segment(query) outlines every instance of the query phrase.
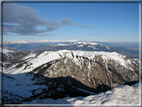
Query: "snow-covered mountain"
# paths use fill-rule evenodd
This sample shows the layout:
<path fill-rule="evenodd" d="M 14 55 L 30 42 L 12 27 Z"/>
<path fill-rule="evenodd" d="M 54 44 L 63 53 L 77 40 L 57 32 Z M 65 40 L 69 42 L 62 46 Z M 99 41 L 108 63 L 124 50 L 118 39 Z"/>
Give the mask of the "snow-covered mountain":
<path fill-rule="evenodd" d="M 100 51 L 115 52 L 125 55 L 132 58 L 139 58 L 139 51 L 130 50 L 130 45 L 129 48 L 124 48 L 125 46 L 125 42 L 123 47 L 121 44 L 120 47 L 116 45 L 118 44 L 117 43 L 112 44 L 111 42 L 109 43 L 93 41 L 86 41 L 70 40 L 48 40 L 32 41 L 12 41 L 6 40 L 3 42 L 3 46 L 5 47 L 9 47 L 21 50 L 28 50 L 33 52 L 42 51 L 42 52 L 45 51 L 55 51 L 65 49 L 70 50 L 74 50 L 91 51 Z M 133 46 L 133 42 L 132 44 L 130 43 L 131 46 Z M 118 47 L 114 47 L 116 46 Z"/>
<path fill-rule="evenodd" d="M 3 52 L 0 52 L 1 53 L 0 56 L 1 57 L 3 58 L 3 62 L 5 62 L 6 60 L 7 63 L 10 62 L 10 64 L 18 63 L 23 57 L 30 53 L 29 51 L 24 51 L 12 48 L 8 47 L 7 48 L 3 48 L 2 51 Z"/>
<path fill-rule="evenodd" d="M 104 51 L 111 52 L 115 50 L 111 48 L 106 46 L 99 43 L 84 42 L 74 42 L 76 43 L 64 44 L 59 44 L 53 45 L 39 46 L 35 48 L 34 48 L 30 50 L 34 52 L 41 51 L 54 51 L 66 49 L 69 50 L 76 50 L 91 51 Z"/>
<path fill-rule="evenodd" d="M 28 60 L 31 65 L 28 66 L 25 71 L 28 69 L 28 70 L 32 72 L 41 74 L 47 77 L 50 77 L 69 76 L 74 78 L 86 85 L 93 88 L 97 88 L 99 85 L 104 84 L 107 88 L 111 88 L 116 87 L 126 82 L 133 81 L 138 81 L 139 75 L 138 62 L 132 59 L 130 59 L 126 56 L 121 55 L 115 52 L 109 53 L 111 52 L 96 52 L 80 51 L 76 51 L 60 50 L 62 51 L 52 52 L 44 52 L 42 53 L 34 59 L 33 60 L 33 56 L 31 60 L 29 58 Z"/>
<path fill-rule="evenodd" d="M 12 52 L 14 51 L 10 50 L 3 48 L 2 50 L 0 47 L 0 51 L 1 53 L 1 49 L 4 54 L 11 52 Z"/>
<path fill-rule="evenodd" d="M 34 41 L 12 41 L 6 40 L 4 41 L 3 42 L 3 47 L 9 47 L 22 50 L 29 50 L 36 47 L 41 46 L 51 45 L 60 44 L 65 44 L 74 43 L 78 41 L 76 40 L 48 40 Z"/>
<path fill-rule="evenodd" d="M 55 99 L 67 97 L 85 96 L 90 95 L 109 90 L 109 89 L 114 88 L 132 81 L 135 82 L 139 80 L 139 60 L 131 59 L 126 56 L 119 54 L 115 52 L 93 51 L 82 51 L 60 50 L 56 51 L 32 52 L 17 60 L 19 61 L 14 63 L 10 60 L 6 59 L 3 63 L 4 68 L 3 69 L 3 103 L 19 103 L 26 102 L 38 99 L 49 98 Z M 81 47 L 82 47 L 81 43 L 76 44 Z M 90 44 L 95 46 L 98 44 Z M 10 99 L 14 97 L 16 99 Z M 8 52 L 7 54 L 13 52 Z"/>

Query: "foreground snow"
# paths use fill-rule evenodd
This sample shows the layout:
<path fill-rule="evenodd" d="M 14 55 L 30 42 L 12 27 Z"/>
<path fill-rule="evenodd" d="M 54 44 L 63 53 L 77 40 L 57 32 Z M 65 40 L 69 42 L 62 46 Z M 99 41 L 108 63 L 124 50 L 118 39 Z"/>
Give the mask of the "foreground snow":
<path fill-rule="evenodd" d="M 69 97 L 61 99 L 56 100 L 50 99 L 46 99 L 40 100 L 38 99 L 31 102 L 28 104 L 46 104 L 53 105 L 51 104 L 55 105 L 57 104 L 63 106 L 63 104 L 74 106 L 77 105 L 81 105 L 79 104 L 84 105 L 84 104 L 89 105 L 111 105 L 109 106 L 114 105 L 129 105 L 138 106 L 142 104 L 140 104 L 141 100 L 141 96 L 142 96 L 141 92 L 140 88 L 141 90 L 141 84 L 142 80 L 141 82 L 139 82 L 132 86 L 124 85 L 118 87 L 106 92 L 97 94 L 98 95 L 91 95 L 86 97 L 82 97 L 70 98 Z"/>
<path fill-rule="evenodd" d="M 43 85 L 38 85 L 34 84 L 36 83 L 36 81 L 32 81 L 30 80 L 34 77 L 32 76 L 27 76 L 27 75 L 25 72 L 24 74 L 12 75 L 4 75 L 3 73 L 3 91 L 7 91 L 13 94 L 18 95 L 24 97 L 30 97 L 32 94 L 32 90 L 36 90 L 35 93 L 40 93 L 42 89 L 47 88 L 48 88 L 47 86 Z M 11 98 L 11 95 L 7 94 L 6 96 L 9 98 Z M 5 94 L 6 93 L 2 94 L 5 95 Z"/>

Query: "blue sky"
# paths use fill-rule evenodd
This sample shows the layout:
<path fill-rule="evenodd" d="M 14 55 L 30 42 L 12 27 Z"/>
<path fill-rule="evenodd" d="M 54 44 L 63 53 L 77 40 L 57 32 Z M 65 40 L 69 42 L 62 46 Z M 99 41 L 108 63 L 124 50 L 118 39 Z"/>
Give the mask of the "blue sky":
<path fill-rule="evenodd" d="M 139 39 L 139 3 L 15 3 L 4 3 L 3 6 L 3 40 L 19 41 L 22 40 L 28 41 L 51 40 L 81 40 L 104 41 L 138 41 Z"/>

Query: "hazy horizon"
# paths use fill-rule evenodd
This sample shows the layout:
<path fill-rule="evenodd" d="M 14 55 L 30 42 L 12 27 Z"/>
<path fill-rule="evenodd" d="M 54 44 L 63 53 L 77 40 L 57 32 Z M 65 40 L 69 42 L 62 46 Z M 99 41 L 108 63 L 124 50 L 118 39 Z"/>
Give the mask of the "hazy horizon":
<path fill-rule="evenodd" d="M 16 41 L 12 40 L 2 40 L 5 41 L 18 42 L 22 41 L 29 42 L 50 42 L 53 41 L 51 42 L 62 41 L 70 41 L 68 42 L 73 41 L 77 41 L 90 42 L 104 42 L 117 43 L 128 43 L 141 42 L 140 40 L 136 41 L 103 41 L 89 40 L 72 40 L 74 39 L 70 40 L 41 40 L 43 39 L 39 40 L 35 41 L 37 40 L 33 41 L 35 40 L 31 41 L 33 40 L 16 40 L 18 41 L 14 40 Z"/>

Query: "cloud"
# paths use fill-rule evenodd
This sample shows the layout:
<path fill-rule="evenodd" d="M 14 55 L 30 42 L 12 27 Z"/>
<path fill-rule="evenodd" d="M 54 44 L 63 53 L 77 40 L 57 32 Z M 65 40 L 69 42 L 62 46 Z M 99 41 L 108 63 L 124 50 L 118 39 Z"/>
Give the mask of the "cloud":
<path fill-rule="evenodd" d="M 36 10 L 30 7 L 24 6 L 18 6 L 17 4 L 11 3 L 3 3 L 3 21 L 4 23 L 13 24 L 17 23 L 24 26 L 37 27 L 39 25 L 46 25 L 47 21 L 44 20 L 38 15 Z"/>
<path fill-rule="evenodd" d="M 90 26 L 82 26 L 82 28 L 90 28 Z"/>
<path fill-rule="evenodd" d="M 73 21 L 69 18 L 63 18 L 65 19 L 61 19 L 61 24 L 64 25 L 72 26 L 74 23 L 75 22 L 71 22 Z"/>
<path fill-rule="evenodd" d="M 59 22 L 53 21 L 49 19 L 45 20 L 43 19 L 37 14 L 38 12 L 33 8 L 25 6 L 18 6 L 17 4 L 11 3 L 3 3 L 3 19 L 4 27 L 3 25 L 4 33 L 2 34 L 8 34 L 8 32 L 12 33 L 16 33 L 20 35 L 34 35 L 46 32 L 48 32 L 58 29 L 61 25 L 60 26 Z M 40 30 L 35 27 L 39 27 L 37 26 L 42 26 L 46 28 L 44 29 L 40 29 Z"/>
<path fill-rule="evenodd" d="M 59 28 L 59 27 L 63 25 L 59 24 L 59 22 L 53 21 L 49 19 L 45 20 L 47 21 L 46 27 L 48 32 L 51 31 L 52 31 Z"/>
<path fill-rule="evenodd" d="M 94 35 L 92 32 L 90 35 Z"/>
<path fill-rule="evenodd" d="M 65 18 L 58 20 L 60 21 L 55 21 L 48 19 L 44 19 L 38 15 L 38 10 L 37 12 L 34 8 L 25 6 L 20 6 L 16 4 L 12 3 L 3 3 L 3 34 L 6 35 L 10 34 L 11 33 L 15 33 L 21 35 L 45 35 L 42 33 L 45 33 L 53 31 L 63 26 L 76 26 L 84 28 L 90 28 L 90 26 L 83 26 L 79 23 L 74 23 L 71 18 Z M 42 29 L 36 29 L 40 26 L 42 26 Z"/>
<path fill-rule="evenodd" d="M 56 36 L 48 33 L 45 34 L 40 34 L 35 36 Z"/>
<path fill-rule="evenodd" d="M 46 30 L 42 29 L 40 30 L 33 27 L 28 27 L 16 25 L 3 25 L 3 30 L 4 34 L 8 34 L 8 32 L 20 34 L 18 35 L 37 35 L 37 34 L 46 32 Z"/>

